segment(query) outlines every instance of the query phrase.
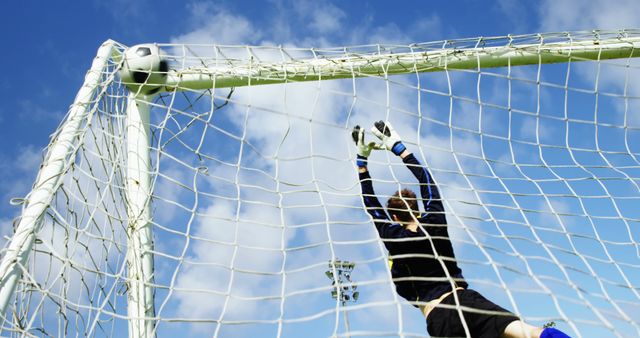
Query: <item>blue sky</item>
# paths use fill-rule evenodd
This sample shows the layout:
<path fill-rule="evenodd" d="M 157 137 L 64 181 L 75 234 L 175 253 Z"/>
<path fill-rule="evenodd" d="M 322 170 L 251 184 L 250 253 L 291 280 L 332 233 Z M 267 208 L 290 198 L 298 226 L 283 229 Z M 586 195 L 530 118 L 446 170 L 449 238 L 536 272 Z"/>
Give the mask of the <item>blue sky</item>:
<path fill-rule="evenodd" d="M 575 30 L 631 28 L 640 26 L 633 14 L 640 11 L 640 5 L 633 1 L 495 1 L 454 1 L 426 6 L 424 1 L 387 2 L 273 1 L 258 2 L 242 1 L 114 1 L 8 4 L 0 16 L 5 48 L 0 55 L 0 62 L 6 69 L 0 81 L 3 97 L 0 107 L 0 226 L 6 235 L 20 208 L 8 204 L 9 198 L 25 196 L 35 177 L 43 149 L 69 107 L 100 44 L 108 38 L 126 45 L 148 42 L 217 43 L 237 45 L 278 45 L 304 47 L 327 47 L 379 43 L 402 44 L 458 38 Z M 550 177 L 535 167 L 513 168 L 497 164 L 494 173 L 477 161 L 477 156 L 504 161 L 508 145 L 497 137 L 483 140 L 496 145 L 478 148 L 472 136 L 450 136 L 436 123 L 420 130 L 413 129 L 411 117 L 396 118 L 405 136 L 431 162 L 437 180 L 444 185 L 458 218 L 451 223 L 466 223 L 473 231 L 461 226 L 452 231 L 467 276 L 477 288 L 508 307 L 510 295 L 496 287 L 495 269 L 502 271 L 500 276 L 520 290 L 537 289 L 521 261 L 507 254 L 509 244 L 518 245 L 516 252 L 533 257 L 545 254 L 540 246 L 532 245 L 529 230 L 518 225 L 552 223 L 549 215 L 561 214 L 569 231 L 586 236 L 583 244 L 580 239 L 566 243 L 553 225 L 535 234 L 560 247 L 578 246 L 600 257 L 592 242 L 593 233 L 578 226 L 584 222 L 579 203 L 562 197 L 570 187 L 590 197 L 580 201 L 592 213 L 602 210 L 604 216 L 615 215 L 610 207 L 591 206 L 612 182 L 597 188 L 579 183 L 562 185 L 542 181 L 532 185 L 516 178 L 511 186 L 509 177 Z M 234 133 L 246 128 L 254 133 L 245 140 L 270 155 L 283 140 L 283 157 L 303 154 L 276 129 L 287 122 L 264 112 L 300 107 L 306 102 L 286 102 L 280 106 L 269 99 L 281 95 L 280 89 L 261 88 L 254 91 L 238 90 L 238 105 L 229 111 L 252 118 L 245 125 L 224 114 L 216 123 Z M 369 233 L 362 235 L 363 248 L 352 244 L 359 231 L 330 231 L 338 244 L 289 259 L 289 264 L 319 264 L 315 270 L 322 270 L 327 252 L 365 263 L 359 278 L 382 276 L 380 252 Z M 356 330 L 376 330 L 369 318 L 379 318 L 384 311 L 403 319 L 399 322 L 380 320 L 377 329 L 397 332 L 401 321 L 407 333 L 426 334 L 418 312 L 407 306 L 375 306 L 376 302 L 393 298 L 389 293 L 373 296 L 383 284 L 363 285 L 364 303 L 374 305 L 349 311 Z M 332 226 L 304 226 L 273 234 L 264 229 L 254 229 L 256 220 L 240 222 L 232 212 L 240 206 L 212 197 L 197 207 L 223 227 L 244 227 L 266 236 L 283 236 L 291 246 L 301 246 Z M 240 210 L 241 216 L 259 215 L 274 225 L 283 219 L 294 225 L 332 220 L 367 223 L 365 214 L 345 218 L 342 210 L 310 208 L 307 212 L 291 211 L 291 215 L 280 215 L 257 204 Z M 384 82 L 362 82 L 358 87 L 360 100 L 352 121 L 361 123 L 382 117 Z M 341 180 L 320 171 L 314 177 L 329 183 L 303 187 L 326 191 L 325 201 L 353 205 L 353 198 L 345 202 L 337 191 L 353 192 L 354 177 L 348 177 L 349 163 L 340 163 L 336 172 L 348 172 Z M 541 303 L 535 293 L 517 292 L 518 311 L 538 324 L 559 314 L 547 296 Z M 193 172 L 180 173 L 178 164 L 168 161 L 160 179 L 158 197 L 173 197 L 185 205 L 194 205 L 188 192 L 178 192 L 164 176 L 189 183 Z M 574 271 L 553 268 L 553 258 L 529 259 L 532 271 L 545 271 L 542 284 L 567 298 L 576 297 L 566 285 L 552 281 Z M 287 316 L 315 315 L 314 309 L 334 309 L 325 289 L 300 299 L 295 294 L 289 298 L 291 308 L 299 312 Z M 512 129 L 519 131 L 513 150 L 518 162 L 527 163 L 532 152 L 525 143 L 535 138 L 527 115 L 516 115 Z M 436 90 L 445 90 L 447 80 L 461 85 L 455 87 L 463 97 L 475 98 L 476 74 L 455 74 L 450 81 L 435 73 L 424 78 Z M 561 298 L 562 308 L 574 315 L 585 314 L 575 325 L 585 327 L 584 332 L 573 332 L 565 322 L 558 324 L 576 336 L 590 337 L 588 329 L 607 331 L 588 309 Z M 201 283 L 214 272 L 193 267 L 183 272 L 176 285 L 194 288 L 225 287 L 222 282 Z M 336 111 L 344 110 L 348 100 L 329 99 L 312 112 L 320 120 L 339 124 L 346 119 Z M 479 118 L 477 107 L 459 101 L 455 109 L 466 114 L 453 122 L 455 127 L 473 129 Z M 210 251 L 219 253 L 221 262 L 228 258 L 225 249 L 211 247 L 206 241 L 188 247 L 188 258 L 211 260 Z M 202 318 L 219 313 L 220 307 L 202 305 L 191 310 L 167 309 L 166 316 Z M 343 331 L 335 313 L 310 322 L 320 336 Z M 186 216 L 160 201 L 156 207 L 169 228 L 179 230 Z M 170 306 L 188 307 L 198 301 L 215 303 L 217 297 L 179 294 L 172 297 L 163 292 Z M 400 85 L 392 87 L 391 105 L 408 111 L 415 110 L 414 104 L 401 102 L 416 95 Z M 402 183 L 412 181 L 401 169 L 388 170 L 391 159 L 379 155 L 380 165 L 372 168 L 383 178 L 397 176 Z M 291 175 L 307 162 L 289 164 L 285 161 L 277 165 L 283 176 L 302 184 L 309 178 L 303 174 Z M 234 193 L 234 186 L 224 187 L 224 180 L 210 179 L 199 186 L 216 196 Z M 194 237 L 222 240 L 218 229 L 207 228 L 203 219 L 193 221 Z M 577 87 L 593 85 L 592 70 L 574 66 L 571 78 Z M 275 167 L 255 154 L 248 154 L 242 163 L 273 175 Z M 159 230 L 159 250 L 172 253 L 184 243 Z M 545 144 L 557 144 L 556 132 L 564 133 L 563 126 L 548 119 L 547 131 L 539 134 Z M 238 314 L 257 315 L 267 302 L 229 309 L 228 320 L 235 320 Z M 316 152 L 344 160 L 354 153 L 343 141 L 340 149 L 317 147 Z M 524 84 L 521 93 L 513 96 L 514 104 L 526 111 L 535 111 L 535 104 L 526 96 L 531 94 Z M 616 258 L 638 266 L 630 244 L 608 252 Z M 242 196 L 270 202 L 283 195 L 263 194 L 245 183 Z M 589 131 L 589 125 L 574 124 L 570 144 L 578 148 L 592 145 L 574 135 Z M 227 150 L 210 149 L 224 160 L 238 159 L 237 145 L 228 140 Z M 574 280 L 589 290 L 597 290 L 601 282 L 584 276 L 579 268 Z M 231 180 L 236 172 L 228 168 L 208 163 L 210 172 Z M 445 121 L 451 111 L 425 108 L 425 113 L 435 121 Z M 494 125 L 486 125 L 484 132 L 502 137 L 506 124 L 502 119 Z M 317 205 L 317 197 L 296 191 L 288 205 L 296 206 L 295 198 Z M 239 173 L 262 188 L 274 183 L 251 173 Z M 258 279 L 238 285 L 240 295 L 251 295 L 250 288 L 266 281 Z M 626 225 L 609 219 L 596 219 L 596 226 L 624 229 Z M 629 201 L 616 204 L 627 218 L 638 218 Z M 349 83 L 338 81 L 321 89 L 348 93 Z M 452 161 L 445 149 L 451 139 L 463 156 Z M 563 162 L 567 157 L 545 147 L 545 160 Z M 548 90 L 546 102 L 561 105 L 564 94 Z M 168 267 L 169 275 L 158 278 L 168 282 L 176 263 L 158 258 L 157 265 Z M 287 93 L 305 99 L 315 97 L 305 86 Z M 483 88 L 500 88 L 500 77 L 486 76 Z M 247 246 L 269 247 L 275 243 L 243 238 Z M 588 107 L 592 97 L 575 96 L 576 108 Z M 292 325 L 282 332 L 294 336 L 310 328 Z M 560 194 L 549 201 L 531 197 L 541 191 Z M 550 256 L 568 267 L 573 258 L 558 253 Z M 553 69 L 545 74 L 550 82 L 562 83 L 562 73 L 554 74 Z M 488 254 L 507 268 L 482 265 Z M 530 215 L 523 224 L 522 214 L 507 208 L 516 203 Z M 264 266 L 275 267 L 279 261 L 262 252 Z M 465 208 L 465 202 L 496 202 L 485 207 Z M 486 193 L 474 196 L 463 184 L 484 188 Z M 610 231 L 599 234 L 624 243 L 626 238 Z M 522 237 L 522 241 L 504 242 L 498 239 L 505 234 Z M 626 187 L 611 186 L 608 195 L 623 195 Z M 191 334 L 205 334 L 210 327 L 198 328 L 186 327 Z M 242 105 L 248 101 L 264 109 L 250 112 Z M 628 312 L 637 326 L 638 308 L 630 306 Z M 617 334 L 632 336 L 635 325 L 629 325 Z M 592 262 L 596 274 L 606 274 L 607 268 Z M 175 143 L 168 146 L 167 151 L 185 155 Z M 485 242 L 489 254 L 476 248 L 475 241 Z M 381 183 L 381 191 L 388 192 L 398 185 Z M 335 129 L 317 130 L 317 135 L 334 135 Z M 629 292 L 624 290 L 609 293 L 616 299 Z M 487 193 L 492 189 L 513 192 L 505 195 Z M 295 287 L 296 272 L 291 272 L 287 280 Z M 552 117 L 560 111 L 550 108 L 542 113 Z M 336 164 L 318 162 L 316 171 Z M 533 69 L 522 69 L 520 74 L 531 78 Z M 565 174 L 557 167 L 556 175 L 579 175 L 576 170 Z M 302 311 L 305 301 L 319 305 Z M 249 335 L 259 329 L 251 326 L 242 332 Z M 496 173 L 503 181 L 485 178 Z M 639 272 L 628 273 L 638 283 Z M 587 303 L 600 304 L 596 295 Z M 488 92 L 487 100 L 501 96 Z M 270 311 L 264 310 L 263 319 L 269 319 Z M 637 197 L 638 192 L 632 189 L 628 196 Z M 186 328 L 179 326 L 167 329 L 179 331 Z M 620 145 L 604 142 L 601 147 Z M 432 103 L 444 96 L 434 95 Z M 261 255 L 247 252 L 248 258 Z M 487 120 L 493 113 L 485 111 Z"/>
<path fill-rule="evenodd" d="M 287 1 L 183 1 L 66 1 L 55 3 L 32 1 L 22 4 L 10 3 L 2 13 L 3 42 L 6 46 L 0 56 L 0 64 L 8 65 L 0 82 L 3 94 L 3 103 L 0 107 L 0 127 L 3 147 L 0 156 L 2 163 L 2 215 L 15 214 L 6 202 L 9 197 L 25 195 L 35 174 L 33 169 L 39 152 L 48 142 L 48 138 L 68 109 L 100 44 L 109 38 L 127 45 L 148 42 L 168 42 L 183 35 L 201 33 L 207 43 L 226 43 L 249 44 L 261 41 L 284 44 L 294 41 L 303 46 L 362 44 L 376 42 L 420 42 L 459 38 L 602 28 L 637 27 L 630 13 L 634 10 L 619 10 L 623 8 L 636 8 L 633 1 L 583 3 L 579 1 L 543 1 L 533 4 L 527 1 L 451 1 L 444 4 L 425 5 L 422 1 L 402 1 L 392 5 L 385 1 L 332 3 L 320 2 L 318 6 L 333 6 L 338 14 L 328 21 L 325 31 L 307 16 L 301 16 Z M 216 27 L 216 15 L 240 19 L 241 28 L 233 27 L 233 19 L 222 35 L 209 29 Z M 340 24 L 340 31 L 331 30 L 330 26 Z"/>

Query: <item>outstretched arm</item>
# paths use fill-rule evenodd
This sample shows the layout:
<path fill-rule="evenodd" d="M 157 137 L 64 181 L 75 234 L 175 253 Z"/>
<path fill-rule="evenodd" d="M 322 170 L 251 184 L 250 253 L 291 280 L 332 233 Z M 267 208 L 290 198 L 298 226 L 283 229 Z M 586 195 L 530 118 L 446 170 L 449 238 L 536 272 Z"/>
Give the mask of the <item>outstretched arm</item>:
<path fill-rule="evenodd" d="M 381 238 L 387 238 L 394 237 L 395 232 L 401 231 L 401 227 L 393 225 L 388 215 L 376 196 L 374 191 L 371 177 L 367 168 L 368 157 L 373 149 L 377 148 L 376 143 L 365 143 L 364 138 L 364 132 L 358 125 L 353 129 L 352 136 L 358 148 L 357 163 L 363 201 L 367 211 L 373 219 L 377 230 Z"/>
<path fill-rule="evenodd" d="M 423 202 L 424 209 L 426 213 L 435 212 L 443 213 L 444 208 L 438 188 L 427 169 L 417 160 L 413 154 L 405 150 L 400 156 L 407 167 L 417 179 L 420 184 L 420 190 Z"/>
<path fill-rule="evenodd" d="M 396 155 L 400 157 L 418 180 L 421 187 L 421 191 L 425 212 L 431 214 L 431 217 L 435 217 L 434 222 L 441 223 L 447 223 L 443 213 L 444 209 L 439 192 L 430 174 L 419 162 L 412 153 L 409 152 L 403 144 L 400 137 L 391 124 L 383 121 L 377 121 L 371 131 L 382 141 L 382 147 L 391 151 Z"/>
<path fill-rule="evenodd" d="M 390 219 L 374 192 L 371 176 L 366 168 L 359 167 L 359 176 L 361 187 L 363 201 L 367 211 L 373 219 L 377 230 L 381 238 L 389 237 L 387 231 L 391 223 Z"/>

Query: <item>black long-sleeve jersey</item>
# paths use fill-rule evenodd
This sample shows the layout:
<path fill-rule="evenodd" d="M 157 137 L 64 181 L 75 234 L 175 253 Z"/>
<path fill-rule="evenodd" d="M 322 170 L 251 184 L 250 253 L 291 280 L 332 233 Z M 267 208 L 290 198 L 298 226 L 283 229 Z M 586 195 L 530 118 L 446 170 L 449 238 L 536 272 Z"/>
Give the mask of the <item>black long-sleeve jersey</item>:
<path fill-rule="evenodd" d="M 461 269 L 457 265 L 452 245 L 448 233 L 444 207 L 438 190 L 429 173 L 411 153 L 402 160 L 419 182 L 422 199 L 425 212 L 418 218 L 419 226 L 417 232 L 410 231 L 398 224 L 393 223 L 375 195 L 370 175 L 368 171 L 359 174 L 363 199 L 368 213 L 373 217 L 375 226 L 389 253 L 392 263 L 391 270 L 396 289 L 399 295 L 411 302 L 426 302 L 438 298 L 443 294 L 452 290 L 451 279 L 447 277 L 447 272 L 457 287 L 467 288 L 467 284 L 464 280 Z"/>

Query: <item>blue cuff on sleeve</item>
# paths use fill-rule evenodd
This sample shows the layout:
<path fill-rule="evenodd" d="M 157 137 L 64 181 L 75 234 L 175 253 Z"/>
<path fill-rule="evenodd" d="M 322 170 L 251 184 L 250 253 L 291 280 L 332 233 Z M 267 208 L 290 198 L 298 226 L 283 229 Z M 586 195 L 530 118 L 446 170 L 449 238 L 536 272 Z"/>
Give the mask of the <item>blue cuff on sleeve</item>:
<path fill-rule="evenodd" d="M 367 167 L 367 161 L 368 161 L 367 157 L 361 156 L 362 155 L 357 155 L 356 163 L 358 167 Z"/>
<path fill-rule="evenodd" d="M 540 338 L 572 338 L 560 330 L 553 328 L 545 328 L 542 333 L 541 332 Z"/>
<path fill-rule="evenodd" d="M 391 150 L 395 155 L 399 156 L 406 148 L 403 144 L 402 142 L 396 142 L 393 146 Z"/>

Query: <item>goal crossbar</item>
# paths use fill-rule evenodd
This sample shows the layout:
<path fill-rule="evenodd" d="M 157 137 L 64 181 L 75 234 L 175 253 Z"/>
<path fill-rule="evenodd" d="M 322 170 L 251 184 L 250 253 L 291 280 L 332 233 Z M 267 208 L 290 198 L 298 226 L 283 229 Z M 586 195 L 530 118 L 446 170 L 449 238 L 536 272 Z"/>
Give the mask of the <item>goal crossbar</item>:
<path fill-rule="evenodd" d="M 484 46 L 482 38 L 477 39 L 475 48 L 452 48 L 444 41 L 441 49 L 424 51 L 421 45 L 410 47 L 413 51 L 403 53 L 381 52 L 379 47 L 375 52 L 364 54 L 347 53 L 337 57 L 318 57 L 310 59 L 290 60 L 277 63 L 256 61 L 252 58 L 228 65 L 208 67 L 193 67 L 182 70 L 171 70 L 168 74 L 165 90 L 195 90 L 230 87 L 324 80 L 358 77 L 381 76 L 422 72 L 431 72 L 449 70 L 473 70 L 473 69 L 583 61 L 592 61 L 640 57 L 640 37 L 621 37 L 602 39 L 594 38 L 578 41 L 546 42 L 543 35 L 539 35 L 539 42 L 520 44 L 510 38 L 504 46 Z"/>

